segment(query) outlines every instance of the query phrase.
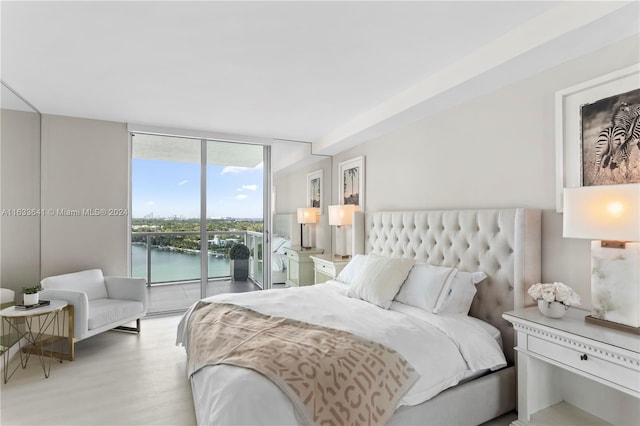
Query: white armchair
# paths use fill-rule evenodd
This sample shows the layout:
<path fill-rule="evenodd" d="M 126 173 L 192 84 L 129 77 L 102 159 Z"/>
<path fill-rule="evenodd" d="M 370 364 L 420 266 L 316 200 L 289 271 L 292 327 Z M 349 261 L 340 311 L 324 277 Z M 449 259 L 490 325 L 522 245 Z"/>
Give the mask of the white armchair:
<path fill-rule="evenodd" d="M 147 312 L 147 301 L 146 280 L 142 278 L 132 278 L 103 276 L 101 269 L 93 269 L 84 271 L 48 277 L 40 281 L 43 288 L 40 294 L 42 299 L 55 300 L 63 300 L 74 307 L 74 340 L 78 341 L 114 328 L 130 331 L 140 332 L 140 320 Z M 123 325 L 136 320 L 136 327 L 127 327 Z"/>
<path fill-rule="evenodd" d="M 5 288 L 0 288 L 0 308 L 4 308 L 13 305 L 15 301 L 15 293 L 13 290 Z"/>

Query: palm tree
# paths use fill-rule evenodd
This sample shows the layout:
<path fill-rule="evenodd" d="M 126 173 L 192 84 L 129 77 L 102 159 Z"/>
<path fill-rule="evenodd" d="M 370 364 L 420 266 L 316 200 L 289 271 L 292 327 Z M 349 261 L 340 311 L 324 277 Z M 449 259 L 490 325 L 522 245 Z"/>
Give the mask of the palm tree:
<path fill-rule="evenodd" d="M 355 200 L 355 196 L 354 191 L 355 191 L 354 186 L 354 178 L 357 176 L 358 172 L 358 168 L 354 167 L 355 168 L 351 168 L 346 171 L 348 175 L 351 179 L 351 192 L 352 192 L 349 198 L 352 198 L 356 203 L 357 205 L 357 200 Z M 346 199 L 345 202 L 346 204 Z"/>
<path fill-rule="evenodd" d="M 319 186 L 320 182 L 320 179 L 312 179 L 311 182 L 312 188 L 311 207 L 320 207 L 320 190 Z"/>

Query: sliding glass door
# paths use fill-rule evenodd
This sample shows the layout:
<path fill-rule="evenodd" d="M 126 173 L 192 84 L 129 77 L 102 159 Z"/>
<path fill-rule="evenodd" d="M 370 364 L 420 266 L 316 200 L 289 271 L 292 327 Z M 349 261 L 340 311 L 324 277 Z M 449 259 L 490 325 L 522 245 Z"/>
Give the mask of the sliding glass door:
<path fill-rule="evenodd" d="M 236 281 L 236 291 L 251 290 L 254 283 L 262 287 L 264 282 L 262 270 L 262 254 L 264 225 L 263 212 L 263 147 L 259 145 L 242 144 L 216 141 L 207 141 L 206 148 L 206 227 L 208 235 L 209 251 L 211 259 L 208 263 L 209 277 L 226 276 L 232 274 L 230 262 L 229 251 L 234 244 L 243 244 L 248 248 L 249 258 L 233 261 L 235 271 L 241 275 L 247 274 L 249 279 Z M 207 285 L 207 296 L 220 291 L 214 282 Z"/>
<path fill-rule="evenodd" d="M 184 310 L 200 297 L 227 292 L 250 291 L 267 286 L 262 266 L 265 229 L 269 219 L 265 212 L 264 180 L 268 175 L 263 168 L 269 147 L 257 145 L 134 133 L 132 137 L 131 222 L 131 276 L 147 278 L 151 313 Z M 249 257 L 246 261 L 248 278 L 231 281 L 232 265 L 230 250 L 234 244 L 242 244 L 248 247 Z"/>

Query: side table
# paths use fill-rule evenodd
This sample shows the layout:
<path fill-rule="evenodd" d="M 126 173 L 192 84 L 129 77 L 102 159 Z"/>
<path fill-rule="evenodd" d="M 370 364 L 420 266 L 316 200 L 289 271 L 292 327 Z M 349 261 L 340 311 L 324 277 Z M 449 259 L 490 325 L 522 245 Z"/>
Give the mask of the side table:
<path fill-rule="evenodd" d="M 309 256 L 314 263 L 314 283 L 317 284 L 322 283 L 335 278 L 348 263 L 349 259 L 341 260 L 335 259 L 330 255 L 326 255 L 317 255 Z"/>
<path fill-rule="evenodd" d="M 588 323 L 584 319 L 589 312 L 571 308 L 562 319 L 554 319 L 543 316 L 536 306 L 503 313 L 503 318 L 512 323 L 517 336 L 518 412 L 518 419 L 511 424 L 516 426 L 543 425 L 591 425 L 616 424 L 623 425 L 640 424 L 640 339 L 637 335 Z"/>
<path fill-rule="evenodd" d="M 317 248 L 303 249 L 300 247 L 292 247 L 284 249 L 284 253 L 288 260 L 286 285 L 297 287 L 310 285 L 314 285 L 313 272 L 313 261 L 309 258 L 312 255 L 322 254 L 324 250 Z"/>
<path fill-rule="evenodd" d="M 3 354 L 3 372 L 4 384 L 10 379 L 19 367 L 26 368 L 31 354 L 37 355 L 43 370 L 46 379 L 50 375 L 51 360 L 56 357 L 61 363 L 63 359 L 73 360 L 73 347 L 71 343 L 73 339 L 73 306 L 64 301 L 58 300 L 52 300 L 49 305 L 29 310 L 21 310 L 13 306 L 0 310 L 2 335 L 16 333 L 16 337 L 20 359 L 20 364 L 15 366 L 13 370 L 9 372 L 10 356 L 10 351 L 6 350 Z M 68 338 L 69 346 L 69 352 L 66 354 L 54 351 L 54 344 L 57 340 Z M 65 310 L 69 313 L 68 326 L 65 326 Z M 66 329 L 67 333 L 65 338 L 61 332 Z M 53 332 L 52 336 L 45 334 L 49 330 Z M 24 324 L 25 330 L 21 330 L 20 324 Z M 26 340 L 27 344 L 23 346 L 22 339 Z M 49 358 L 48 363 L 45 362 L 45 358 Z"/>

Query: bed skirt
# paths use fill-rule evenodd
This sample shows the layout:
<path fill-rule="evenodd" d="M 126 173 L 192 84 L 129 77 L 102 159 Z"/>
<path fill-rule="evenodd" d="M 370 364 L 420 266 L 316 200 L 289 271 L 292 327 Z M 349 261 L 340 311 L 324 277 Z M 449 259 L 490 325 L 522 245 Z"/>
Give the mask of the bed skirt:
<path fill-rule="evenodd" d="M 416 406 L 403 406 L 396 411 L 388 425 L 449 425 L 453 426 L 466 425 L 478 425 L 502 415 L 516 408 L 516 369 L 513 365 L 476 379 L 448 389 L 442 392 L 435 397 Z"/>

